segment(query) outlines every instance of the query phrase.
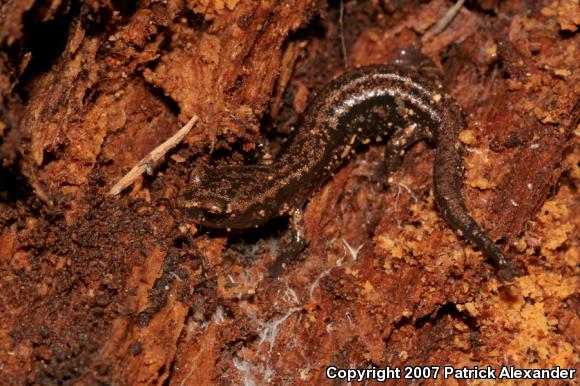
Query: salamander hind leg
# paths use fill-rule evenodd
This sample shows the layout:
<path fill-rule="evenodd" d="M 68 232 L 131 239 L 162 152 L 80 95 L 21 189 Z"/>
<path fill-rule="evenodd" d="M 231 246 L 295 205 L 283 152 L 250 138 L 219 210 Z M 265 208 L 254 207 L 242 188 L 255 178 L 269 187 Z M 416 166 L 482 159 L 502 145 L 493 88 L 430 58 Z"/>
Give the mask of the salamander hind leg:
<path fill-rule="evenodd" d="M 387 142 L 385 150 L 383 162 L 377 170 L 374 177 L 383 184 L 387 183 L 391 173 L 400 167 L 405 151 L 420 141 L 429 139 L 428 133 L 422 126 L 415 123 L 411 123 L 407 127 L 397 130 L 391 139 Z"/>

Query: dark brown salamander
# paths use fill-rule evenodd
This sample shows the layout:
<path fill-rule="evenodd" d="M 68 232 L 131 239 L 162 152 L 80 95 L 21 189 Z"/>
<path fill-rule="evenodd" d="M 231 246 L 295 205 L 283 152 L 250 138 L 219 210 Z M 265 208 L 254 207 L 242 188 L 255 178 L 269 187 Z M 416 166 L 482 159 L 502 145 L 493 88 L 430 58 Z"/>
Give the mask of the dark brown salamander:
<path fill-rule="evenodd" d="M 436 148 L 434 171 L 434 191 L 437 204 L 448 223 L 464 237 L 474 243 L 500 270 L 500 276 L 506 280 L 512 280 L 513 270 L 511 261 L 487 235 L 469 214 L 461 193 L 463 174 L 463 145 L 458 139 L 459 133 L 465 129 L 465 122 L 459 105 L 445 93 L 440 83 L 413 70 L 394 65 L 375 65 L 350 71 L 329 83 L 316 97 L 304 115 L 302 123 L 288 145 L 273 164 L 265 165 L 198 167 L 192 173 L 190 184 L 181 203 L 196 223 L 212 228 L 225 229 L 243 229 L 260 225 L 274 217 L 290 215 L 303 208 L 309 198 L 353 152 L 355 146 L 377 139 L 388 138 L 385 156 L 387 168 L 391 169 L 399 164 L 405 149 L 424 139 L 428 139 Z"/>

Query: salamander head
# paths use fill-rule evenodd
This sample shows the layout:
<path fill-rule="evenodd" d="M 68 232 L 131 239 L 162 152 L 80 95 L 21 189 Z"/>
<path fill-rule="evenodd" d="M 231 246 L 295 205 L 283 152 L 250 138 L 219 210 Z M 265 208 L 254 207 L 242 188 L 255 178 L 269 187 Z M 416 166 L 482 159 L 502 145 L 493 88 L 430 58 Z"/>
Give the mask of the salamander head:
<path fill-rule="evenodd" d="M 199 167 L 193 170 L 188 186 L 179 201 L 187 215 L 197 224 L 217 229 L 243 229 L 259 225 L 267 221 L 272 214 L 272 210 L 268 210 L 265 200 L 262 200 L 264 187 L 268 172 L 263 167 L 253 166 L 226 166 L 213 168 Z"/>

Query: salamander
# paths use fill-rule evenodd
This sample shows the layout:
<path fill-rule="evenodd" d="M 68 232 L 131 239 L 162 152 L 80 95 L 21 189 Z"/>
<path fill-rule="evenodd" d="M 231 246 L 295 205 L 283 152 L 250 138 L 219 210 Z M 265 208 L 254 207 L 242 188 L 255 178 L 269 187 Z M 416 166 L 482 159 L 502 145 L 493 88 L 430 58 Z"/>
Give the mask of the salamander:
<path fill-rule="evenodd" d="M 434 194 L 439 210 L 449 225 L 480 249 L 497 266 L 501 279 L 512 280 L 514 272 L 512 261 L 490 238 L 469 213 L 461 193 L 464 167 L 463 162 L 464 147 L 459 138 L 459 133 L 467 127 L 461 108 L 444 90 L 440 81 L 435 77 L 426 75 L 411 67 L 393 64 L 366 66 L 349 71 L 333 80 L 319 92 L 305 111 L 300 126 L 272 164 L 198 166 L 192 171 L 189 183 L 181 199 L 181 205 L 189 217 L 198 224 L 215 229 L 244 229 L 261 225 L 274 217 L 291 215 L 304 207 L 312 193 L 324 183 L 353 153 L 357 146 L 386 138 L 385 163 L 387 173 L 399 165 L 405 150 L 419 141 L 427 140 L 435 147 L 434 178 Z"/>

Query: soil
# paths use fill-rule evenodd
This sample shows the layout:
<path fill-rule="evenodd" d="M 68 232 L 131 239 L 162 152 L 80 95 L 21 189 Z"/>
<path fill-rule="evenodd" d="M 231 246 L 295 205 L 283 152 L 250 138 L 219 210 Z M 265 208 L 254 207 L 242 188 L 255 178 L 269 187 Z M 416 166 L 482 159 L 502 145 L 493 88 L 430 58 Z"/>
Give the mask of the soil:
<path fill-rule="evenodd" d="M 444 24 L 453 1 L 386 0 L 354 1 L 293 0 L 285 1 L 183 0 L 126 2 L 106 0 L 16 0 L 0 4 L 0 383 L 4 385 L 188 384 L 327 384 L 326 367 L 358 368 L 419 366 L 564 368 L 580 370 L 579 266 L 580 256 L 580 62 L 580 8 L 575 0 L 469 0 Z M 188 184 L 190 171 L 201 162 L 230 164 L 259 159 L 262 145 L 275 152 L 292 131 L 315 92 L 331 78 L 359 65 L 392 62 L 402 48 L 421 51 L 435 62 L 450 93 L 462 104 L 469 126 L 460 137 L 468 148 L 463 192 L 471 212 L 523 270 L 513 283 L 504 283 L 480 252 L 451 230 L 438 211 L 432 193 L 433 148 L 423 142 L 412 148 L 388 187 L 378 187 L 371 177 L 381 162 L 384 144 L 373 145 L 353 158 L 311 197 L 304 214 L 308 248 L 287 263 L 278 279 L 267 274 L 289 235 L 287 219 L 280 219 L 248 232 L 232 233 L 201 229 L 183 214 L 175 200 Z M 196 114 L 199 118 L 194 131 L 122 193 L 113 197 L 108 191 L 122 176 Z M 417 380 L 422 384 L 442 384 L 442 374 L 435 380 Z M 457 378 L 449 383 L 468 384 Z"/>

